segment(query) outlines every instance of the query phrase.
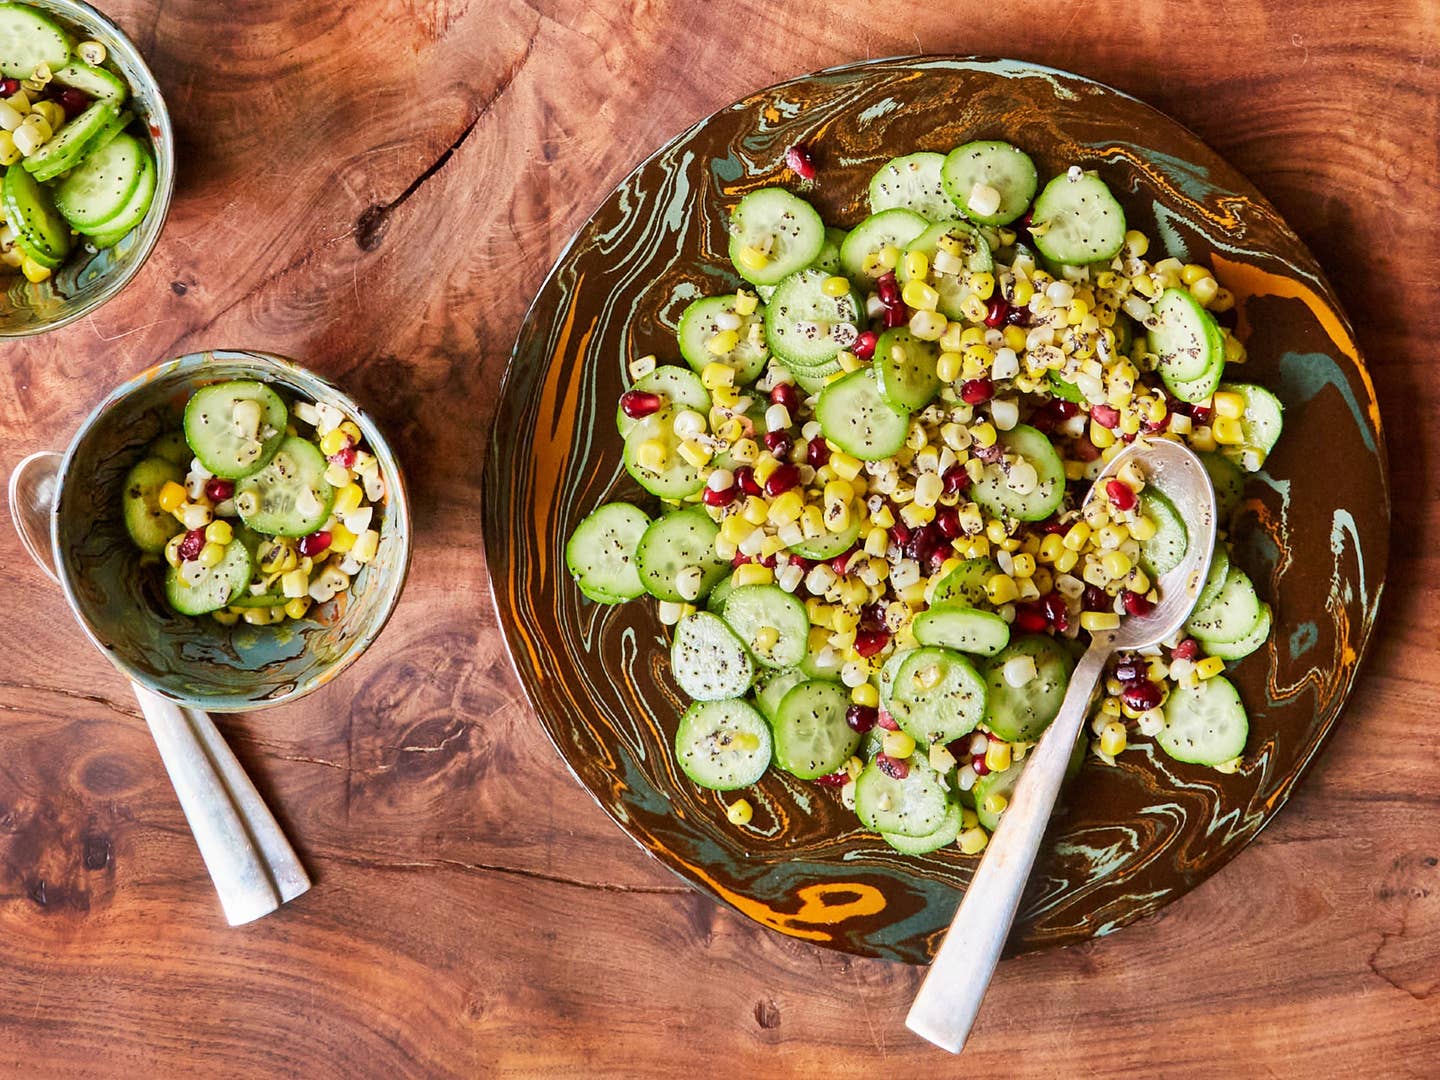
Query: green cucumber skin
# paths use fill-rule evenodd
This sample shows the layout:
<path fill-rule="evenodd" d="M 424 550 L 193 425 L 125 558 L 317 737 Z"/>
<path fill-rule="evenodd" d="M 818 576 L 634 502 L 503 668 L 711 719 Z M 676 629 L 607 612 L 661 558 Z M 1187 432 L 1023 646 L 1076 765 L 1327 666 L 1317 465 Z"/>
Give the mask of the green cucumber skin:
<path fill-rule="evenodd" d="M 141 551 L 152 554 L 162 553 L 172 537 L 183 531 L 183 526 L 173 515 L 160 509 L 156 499 L 161 488 L 168 482 L 183 483 L 185 471 L 179 465 L 160 457 L 147 457 L 135 465 L 127 475 L 123 490 L 123 515 L 127 530 L 132 540 Z"/>

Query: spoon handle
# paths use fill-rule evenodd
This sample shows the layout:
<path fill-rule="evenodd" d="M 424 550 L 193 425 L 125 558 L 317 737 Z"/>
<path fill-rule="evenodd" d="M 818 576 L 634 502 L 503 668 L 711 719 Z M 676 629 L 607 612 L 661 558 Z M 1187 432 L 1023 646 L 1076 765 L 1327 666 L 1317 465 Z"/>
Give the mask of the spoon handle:
<path fill-rule="evenodd" d="M 1019 782 L 906 1018 L 909 1029 L 954 1054 L 962 1049 L 975 1020 L 1014 919 L 1095 689 L 1111 651 L 1108 635 L 1098 635 L 1072 674 L 1059 714 L 1029 756 Z"/>

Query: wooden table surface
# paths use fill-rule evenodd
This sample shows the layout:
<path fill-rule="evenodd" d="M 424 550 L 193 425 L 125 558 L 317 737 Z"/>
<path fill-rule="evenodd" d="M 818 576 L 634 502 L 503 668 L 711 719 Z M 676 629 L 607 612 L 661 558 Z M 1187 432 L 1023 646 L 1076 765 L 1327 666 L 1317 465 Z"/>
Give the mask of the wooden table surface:
<path fill-rule="evenodd" d="M 869 1075 L 877 1063 L 1001 1076 L 1440 1074 L 1440 694 L 1435 417 L 1440 310 L 1431 279 L 1440 245 L 1440 5 L 1434 1 L 1082 3 L 908 4 L 903 18 L 872 2 L 390 0 L 326 3 L 116 0 L 108 6 L 156 69 L 179 129 L 180 179 L 169 224 L 151 261 L 120 299 L 63 332 L 5 346 L 0 373 L 0 468 L 39 448 L 61 447 L 104 390 L 153 361 L 204 347 L 247 346 L 294 355 L 342 383 L 373 409 L 403 456 L 417 510 L 417 550 L 408 588 L 386 633 L 343 680 L 299 704 L 219 721 L 311 868 L 316 887 L 278 915 L 229 930 L 127 687 L 70 622 L 56 592 L 0 521 L 0 1070 L 54 1076 Z M 1315 250 L 1348 307 L 1380 391 L 1397 502 L 1383 625 L 1337 736 L 1288 809 L 1230 867 L 1161 914 L 1102 941 L 1005 962 L 961 1067 L 908 1034 L 902 1021 L 920 971 L 838 955 L 772 933 L 692 892 L 632 845 L 571 779 L 522 699 L 494 627 L 479 541 L 480 467 L 506 354 L 526 304 L 571 233 L 636 161 L 700 116 L 772 81 L 839 62 L 916 51 L 1004 54 L 1076 70 L 1133 93 L 1186 123 L 1258 184 Z"/>

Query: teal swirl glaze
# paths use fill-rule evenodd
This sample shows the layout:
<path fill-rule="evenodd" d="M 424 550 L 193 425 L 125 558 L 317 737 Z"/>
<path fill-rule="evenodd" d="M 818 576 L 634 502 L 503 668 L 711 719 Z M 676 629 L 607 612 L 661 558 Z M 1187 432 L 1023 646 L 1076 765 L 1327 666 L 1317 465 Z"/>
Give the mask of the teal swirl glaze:
<path fill-rule="evenodd" d="M 747 793 L 756 815 L 744 830 L 727 823 L 724 797 L 695 788 L 676 767 L 670 745 L 684 701 L 670 677 L 665 633 L 648 603 L 602 608 L 583 600 L 564 572 L 563 545 L 573 526 L 601 502 L 622 497 L 656 510 L 623 471 L 613 416 L 629 356 L 677 357 L 672 328 L 690 298 L 735 287 L 727 262 L 726 212 L 746 192 L 772 182 L 791 186 L 813 201 L 827 221 L 850 228 L 865 216 L 868 176 L 893 154 L 1008 134 L 1019 139 L 1049 175 L 1075 163 L 1100 170 L 1117 187 L 1133 225 L 1153 235 L 1163 218 L 1167 247 L 1201 261 L 1224 255 L 1250 342 L 1245 378 L 1278 387 L 1287 407 L 1287 432 L 1230 528 L 1244 556 L 1277 615 L 1277 638 L 1231 671 L 1252 711 L 1252 741 L 1235 774 L 1175 764 L 1143 740 L 1112 769 L 1089 761 L 1069 789 L 1026 896 L 1011 945 L 1019 951 L 1108 933 L 1172 901 L 1233 857 L 1280 808 L 1331 732 L 1373 624 L 1385 564 L 1389 510 L 1385 466 L 1367 378 L 1348 352 L 1348 327 L 1315 261 L 1253 188 L 1190 134 L 1132 98 L 1066 73 L 1009 60 L 921 57 L 835 68 L 759 92 L 694 125 L 639 165 L 574 237 L 537 296 L 514 345 L 485 469 L 484 538 L 497 616 L 521 684 L 567 766 L 604 809 L 647 850 L 694 885 L 769 927 L 826 946 L 913 962 L 929 957 L 977 863 L 954 848 L 903 858 L 863 828 L 830 792 L 774 772 Z M 1285 354 L 1323 356 L 1328 374 L 1303 396 L 1279 371 Z M 817 182 L 800 184 L 784 165 L 785 150 L 796 141 L 814 144 L 823 162 Z M 1310 626 L 1316 638 L 1301 659 L 1276 646 Z M 1335 511 L 1348 506 L 1356 517 L 1337 532 Z"/>

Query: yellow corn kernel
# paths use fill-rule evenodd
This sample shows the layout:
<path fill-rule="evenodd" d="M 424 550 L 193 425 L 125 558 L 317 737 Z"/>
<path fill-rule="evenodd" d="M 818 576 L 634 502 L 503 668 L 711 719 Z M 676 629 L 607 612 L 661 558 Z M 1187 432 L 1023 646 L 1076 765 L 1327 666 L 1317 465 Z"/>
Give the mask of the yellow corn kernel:
<path fill-rule="evenodd" d="M 1019 590 L 1012 578 L 1004 574 L 995 574 L 986 581 L 985 588 L 987 596 L 992 604 L 999 606 L 1013 601 L 1019 596 Z"/>
<path fill-rule="evenodd" d="M 962 853 L 969 855 L 978 854 L 984 850 L 988 843 L 989 837 L 983 828 L 977 825 L 963 831 L 959 836 L 957 841 Z"/>
<path fill-rule="evenodd" d="M 665 444 L 661 440 L 652 439 L 641 443 L 636 450 L 636 461 L 641 468 L 650 471 L 658 472 L 664 469 L 668 456 Z"/>
<path fill-rule="evenodd" d="M 186 490 L 181 484 L 171 481 L 163 485 L 157 497 L 157 503 L 162 510 L 171 514 L 185 503 L 187 496 Z"/>
<path fill-rule="evenodd" d="M 960 377 L 962 369 L 962 356 L 956 352 L 942 352 L 936 361 L 936 375 L 943 383 L 952 383 Z"/>
<path fill-rule="evenodd" d="M 819 506 L 811 505 L 806 505 L 799 520 L 807 537 L 816 538 L 824 535 L 827 531 L 823 512 Z"/>
<path fill-rule="evenodd" d="M 737 257 L 742 268 L 754 272 L 762 271 L 768 264 L 770 260 L 768 256 L 758 248 L 752 245 L 746 245 L 741 248 Z"/>
<path fill-rule="evenodd" d="M 1110 578 L 1117 581 L 1125 578 L 1132 568 L 1133 564 L 1130 558 L 1121 552 L 1117 551 L 1111 551 L 1102 558 L 1102 567 Z"/>
<path fill-rule="evenodd" d="M 233 609 L 225 609 L 215 611 L 211 613 L 212 617 L 218 623 L 225 626 L 235 626 L 239 621 L 240 616 L 239 611 Z"/>
<path fill-rule="evenodd" d="M 831 625 L 836 634 L 844 635 L 851 634 L 857 629 L 860 617 L 858 611 L 848 609 L 844 607 L 836 606 L 831 613 Z M 843 584 L 841 588 L 843 594 L 845 590 Z"/>
<path fill-rule="evenodd" d="M 967 475 L 972 482 L 979 482 L 983 479 L 985 466 L 983 462 L 977 458 L 970 458 L 965 461 L 964 466 Z"/>
<path fill-rule="evenodd" d="M 1092 420 L 1088 429 L 1089 439 L 1094 446 L 1102 450 L 1115 444 L 1116 436 L 1112 430 L 1103 426 L 1096 421 Z"/>
<path fill-rule="evenodd" d="M 1026 342 L 1026 335 L 1024 330 L 1016 326 L 1007 326 L 1004 331 L 1004 345 L 1018 353 L 1024 350 Z"/>
<path fill-rule="evenodd" d="M 336 516 L 342 517 L 351 513 L 359 508 L 364 498 L 363 488 L 355 482 L 350 482 L 338 490 L 336 494 L 333 510 Z"/>
<path fill-rule="evenodd" d="M 987 814 L 998 817 L 1008 806 L 1008 798 L 1000 792 L 993 792 L 985 798 L 982 807 Z"/>
<path fill-rule="evenodd" d="M 15 144 L 13 136 L 9 130 L 0 130 L 0 166 L 8 166 L 20 160 L 22 155 L 19 149 Z"/>
<path fill-rule="evenodd" d="M 765 524 L 769 513 L 769 505 L 766 500 L 758 496 L 747 496 L 745 505 L 741 512 L 742 518 L 752 526 L 759 526 Z M 749 535 L 748 529 L 745 535 Z"/>
<path fill-rule="evenodd" d="M 284 612 L 287 617 L 298 620 L 304 618 L 308 612 L 312 601 L 307 595 L 290 599 L 284 606 Z"/>
<path fill-rule="evenodd" d="M 1033 555 L 1021 553 L 1014 556 L 1012 562 L 1012 576 L 1019 578 L 1032 578 L 1037 568 L 1035 559 Z"/>
<path fill-rule="evenodd" d="M 753 471 L 756 482 L 763 486 L 779 466 L 781 462 L 768 452 L 761 455 L 754 465 Z"/>
<path fill-rule="evenodd" d="M 1081 628 L 1093 633 L 1116 630 L 1120 625 L 1120 616 L 1113 612 L 1083 612 L 1080 618 Z"/>
<path fill-rule="evenodd" d="M 701 381 L 707 390 L 713 391 L 723 387 L 731 387 L 734 383 L 735 371 L 730 366 L 718 361 L 712 361 L 705 365 L 701 373 Z"/>
<path fill-rule="evenodd" d="M 975 445 L 985 448 L 995 445 L 999 434 L 989 421 L 984 421 L 969 428 Z"/>
<path fill-rule="evenodd" d="M 1066 548 L 1057 559 L 1054 565 L 1057 572 L 1063 574 L 1070 573 L 1076 565 L 1079 559 L 1079 555 L 1078 551 Z"/>
<path fill-rule="evenodd" d="M 363 439 L 363 434 L 357 424 L 349 419 L 339 424 L 336 430 L 338 430 L 348 437 L 351 445 L 359 445 Z"/>
<path fill-rule="evenodd" d="M 737 546 L 747 538 L 753 530 L 753 524 L 740 514 L 733 514 L 725 518 L 720 527 L 720 538 L 733 546 Z"/>
<path fill-rule="evenodd" d="M 1216 415 L 1219 417 L 1239 420 L 1243 416 L 1245 407 L 1245 400 L 1242 395 L 1229 391 L 1218 391 L 1212 395 L 1212 406 Z"/>
<path fill-rule="evenodd" d="M 214 567 L 224 558 L 226 546 L 218 543 L 206 543 L 202 548 L 197 557 L 197 561 L 204 567 Z"/>
<path fill-rule="evenodd" d="M 908 758 L 914 753 L 916 746 L 915 739 L 903 731 L 886 731 L 882 740 L 882 750 L 887 756 L 903 760 Z"/>
<path fill-rule="evenodd" d="M 867 554 L 873 557 L 883 556 L 888 547 L 889 535 L 886 529 L 878 527 L 873 527 L 866 536 L 864 544 L 864 549 Z"/>
<path fill-rule="evenodd" d="M 1147 299 L 1154 299 L 1160 291 L 1151 276 L 1147 273 L 1141 273 L 1132 278 L 1130 283 L 1133 290 Z"/>
<path fill-rule="evenodd" d="M 918 688 L 924 690 L 933 690 L 941 681 L 943 676 L 938 664 L 931 663 L 917 671 L 913 677 Z"/>
<path fill-rule="evenodd" d="M 992 518 L 987 523 L 985 529 L 985 533 L 988 539 L 993 543 L 998 544 L 1003 542 L 1008 536 L 1004 523 L 1000 519 Z"/>
<path fill-rule="evenodd" d="M 711 457 L 711 452 L 704 445 L 693 439 L 683 440 L 678 449 L 679 455 L 688 463 L 698 469 L 706 465 Z"/>
<path fill-rule="evenodd" d="M 968 280 L 971 292 L 981 300 L 988 300 L 993 295 L 996 283 L 993 274 L 984 271 L 971 274 Z"/>
<path fill-rule="evenodd" d="M 753 651 L 759 654 L 768 656 L 774 649 L 779 641 L 779 633 L 776 628 L 768 626 L 762 626 L 756 632 L 751 644 Z"/>
<path fill-rule="evenodd" d="M 985 763 L 990 772 L 1002 772 L 1010 767 L 1012 760 L 1012 751 L 1011 744 L 1007 742 L 998 742 L 993 740 L 988 743 L 985 755 Z"/>
<path fill-rule="evenodd" d="M 821 288 L 824 295 L 834 298 L 846 297 L 851 291 L 851 284 L 847 278 L 838 275 L 826 278 L 822 283 Z"/>
<path fill-rule="evenodd" d="M 969 321 L 981 324 L 988 314 L 986 302 L 973 292 L 966 296 L 962 304 L 962 312 Z"/>
<path fill-rule="evenodd" d="M 769 506 L 768 515 L 769 521 L 777 525 L 782 525 L 799 519 L 805 508 L 804 497 L 798 489 L 791 489 L 777 497 Z"/>
<path fill-rule="evenodd" d="M 1208 679 L 1221 674 L 1224 670 L 1224 660 L 1219 657 L 1210 656 L 1195 663 L 1193 671 L 1200 679 Z"/>
<path fill-rule="evenodd" d="M 1210 425 L 1200 425 L 1191 431 L 1188 441 L 1190 447 L 1198 452 L 1207 452 L 1216 449 L 1216 441 L 1213 429 Z"/>
<path fill-rule="evenodd" d="M 1091 534 L 1091 528 L 1084 520 L 1075 522 L 1064 536 L 1063 541 L 1064 547 L 1076 553 L 1083 549 Z"/>
<path fill-rule="evenodd" d="M 218 544 L 222 546 L 228 545 L 233 539 L 233 529 L 228 522 L 221 520 L 214 520 L 205 528 L 205 535 L 207 542 Z"/>
<path fill-rule="evenodd" d="M 1018 307 L 1026 307 L 1034 296 L 1034 287 L 1029 279 L 1017 273 L 1012 289 L 1011 303 Z"/>
<path fill-rule="evenodd" d="M 738 826 L 748 825 L 753 817 L 753 808 L 749 801 L 742 798 L 727 807 L 727 818 L 731 824 Z M 748 248 L 744 250 L 753 250 Z"/>
<path fill-rule="evenodd" d="M 939 295 L 937 291 L 922 280 L 912 279 L 905 284 L 902 290 L 902 299 L 907 306 L 916 311 L 923 311 L 934 312 L 938 305 Z"/>
<path fill-rule="evenodd" d="M 907 278 L 916 279 L 923 282 L 929 272 L 929 259 L 922 251 L 909 251 L 903 256 L 904 272 Z"/>
<path fill-rule="evenodd" d="M 1242 426 L 1240 421 L 1233 418 L 1217 415 L 1211 425 L 1214 441 L 1222 445 L 1238 445 L 1244 443 L 1244 435 Z"/>
<path fill-rule="evenodd" d="M 1203 307 L 1209 307 L 1216 298 L 1219 292 L 1219 285 L 1215 278 L 1207 275 L 1191 285 L 1190 290 L 1192 297 Z"/>
<path fill-rule="evenodd" d="M 887 245 L 878 252 L 877 260 L 880 266 L 886 269 L 893 270 L 898 266 L 902 255 L 901 251 L 896 245 Z"/>
<path fill-rule="evenodd" d="M 844 452 L 832 452 L 829 462 L 830 467 L 837 477 L 852 482 L 859 474 L 862 466 L 860 460 Z"/>
<path fill-rule="evenodd" d="M 878 689 L 873 683 L 865 682 L 853 688 L 851 694 L 852 703 L 866 707 L 876 707 L 879 703 Z"/>
<path fill-rule="evenodd" d="M 1112 523 L 1103 526 L 1091 533 L 1097 545 L 1105 550 L 1113 550 L 1120 547 L 1130 536 L 1129 531 L 1126 526 Z"/>
<path fill-rule="evenodd" d="M 1154 538 L 1158 529 L 1152 518 L 1142 514 L 1129 523 L 1128 530 L 1130 538 L 1140 542 L 1144 542 Z"/>
<path fill-rule="evenodd" d="M 755 440 L 748 438 L 743 438 L 736 441 L 731 448 L 731 456 L 737 464 L 751 464 L 758 460 L 759 454 L 759 447 Z"/>
<path fill-rule="evenodd" d="M 737 292 L 732 307 L 734 313 L 743 317 L 751 315 L 758 309 L 758 296 L 742 289 Z"/>
<path fill-rule="evenodd" d="M 901 508 L 901 519 L 908 527 L 917 528 L 928 524 L 935 519 L 936 511 L 933 506 L 923 506 L 917 503 L 911 502 Z"/>
<path fill-rule="evenodd" d="M 777 535 L 768 535 L 763 538 L 759 554 L 764 558 L 769 558 L 776 555 L 787 547 L 786 541 Z"/>
<path fill-rule="evenodd" d="M 772 583 L 774 579 L 774 573 L 772 569 L 761 564 L 752 562 L 743 564 L 735 569 L 732 575 L 732 583 L 736 588 L 749 585 L 767 585 Z"/>
<path fill-rule="evenodd" d="M 1046 534 L 1040 545 L 1039 558 L 1042 562 L 1053 564 L 1057 561 L 1065 549 L 1064 537 L 1056 533 Z"/>
<path fill-rule="evenodd" d="M 912 335 L 923 341 L 936 341 L 942 336 L 947 325 L 946 317 L 933 310 L 918 309 L 914 312 L 908 325 Z"/>
<path fill-rule="evenodd" d="M 365 564 L 371 562 L 376 556 L 380 539 L 380 533 L 374 529 L 368 529 L 360 534 L 350 554 L 351 558 L 360 563 Z"/>
<path fill-rule="evenodd" d="M 1203 266 L 1196 264 L 1188 264 L 1183 267 L 1180 276 L 1183 283 L 1188 286 L 1194 285 L 1203 278 L 1211 276 L 1210 271 Z"/>
<path fill-rule="evenodd" d="M 320 440 L 320 450 L 328 457 L 338 453 L 349 445 L 351 441 L 349 435 L 341 428 L 337 426 L 324 434 Z"/>
<path fill-rule="evenodd" d="M 28 256 L 24 256 L 21 265 L 22 274 L 29 282 L 37 284 L 47 280 L 51 275 L 51 270 L 41 265 Z"/>
<path fill-rule="evenodd" d="M 706 343 L 706 348 L 712 355 L 723 356 L 733 351 L 739 344 L 739 332 L 734 330 L 721 331 L 710 337 Z"/>
<path fill-rule="evenodd" d="M 842 372 L 850 373 L 858 370 L 865 365 L 851 350 L 842 350 L 837 356 L 837 361 L 840 365 Z"/>
<path fill-rule="evenodd" d="M 1127 733 L 1124 724 L 1117 721 L 1110 721 L 1104 727 L 1099 742 L 1099 749 L 1104 753 L 1112 757 L 1116 756 L 1126 748 L 1127 742 Z"/>
<path fill-rule="evenodd" d="M 331 534 L 331 541 L 330 548 L 339 554 L 346 554 L 352 550 L 358 538 L 351 530 L 341 523 L 337 523 L 329 530 Z"/>

